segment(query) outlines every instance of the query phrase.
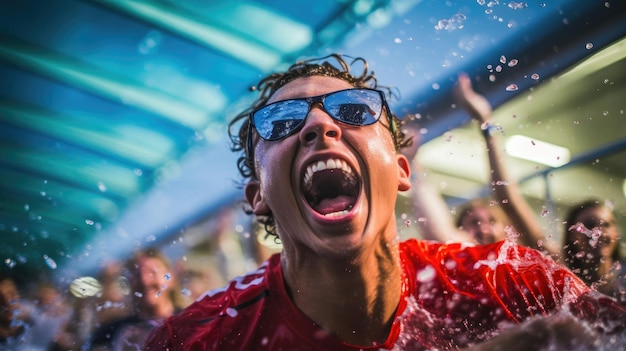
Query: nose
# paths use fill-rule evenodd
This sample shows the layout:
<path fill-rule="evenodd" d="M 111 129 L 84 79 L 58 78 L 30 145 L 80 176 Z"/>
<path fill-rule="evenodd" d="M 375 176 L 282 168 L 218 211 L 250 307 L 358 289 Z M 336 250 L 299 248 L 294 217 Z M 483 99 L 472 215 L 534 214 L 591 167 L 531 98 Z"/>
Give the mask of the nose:
<path fill-rule="evenodd" d="M 312 107 L 305 121 L 305 124 L 302 128 L 299 133 L 300 142 L 304 145 L 308 145 L 317 142 L 325 141 L 328 139 L 334 139 L 339 140 L 341 137 L 342 131 L 337 121 L 333 120 L 319 105 Z"/>

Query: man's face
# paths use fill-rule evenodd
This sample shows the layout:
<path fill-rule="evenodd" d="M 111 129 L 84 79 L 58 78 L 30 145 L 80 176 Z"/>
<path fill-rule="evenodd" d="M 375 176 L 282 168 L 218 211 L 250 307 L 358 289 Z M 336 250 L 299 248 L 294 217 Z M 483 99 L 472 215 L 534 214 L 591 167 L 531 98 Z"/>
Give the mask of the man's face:
<path fill-rule="evenodd" d="M 135 284 L 133 291 L 134 295 L 140 297 L 142 307 L 147 308 L 158 305 L 163 300 L 169 300 L 169 288 L 172 284 L 170 273 L 166 265 L 160 259 L 152 257 L 143 257 L 138 260 L 137 271 L 133 279 Z"/>
<path fill-rule="evenodd" d="M 488 208 L 480 206 L 476 206 L 467 212 L 467 213 L 463 218 L 461 225 L 462 229 L 469 233 L 479 244 L 486 244 L 493 243 L 505 237 L 504 230 L 504 226 L 494 215 L 492 211 Z"/>
<path fill-rule="evenodd" d="M 616 248 L 619 239 L 619 235 L 613 214 L 609 208 L 605 207 L 595 207 L 582 211 L 576 219 L 575 223 L 581 224 L 585 228 L 579 228 L 575 226 L 578 230 L 571 230 L 570 234 L 577 238 L 575 243 L 577 252 L 586 253 L 588 258 L 595 257 L 596 260 L 602 257 L 610 257 Z"/>
<path fill-rule="evenodd" d="M 377 123 L 367 126 L 352 126 L 334 120 L 318 106 L 314 106 L 309 113 L 301 129 L 288 137 L 277 141 L 266 141 L 255 136 L 254 160 L 258 182 L 253 181 L 246 186 L 246 195 L 256 215 L 273 213 L 276 223 L 276 228 L 286 252 L 309 252 L 314 255 L 328 255 L 332 257 L 344 257 L 355 254 L 366 248 L 368 243 L 381 238 L 386 241 L 396 237 L 394 208 L 398 190 L 408 190 L 410 186 L 408 161 L 405 157 L 396 153 L 386 112 Z M 316 96 L 353 87 L 346 82 L 335 78 L 314 76 L 295 80 L 285 85 L 272 96 L 268 103 L 297 98 Z"/>

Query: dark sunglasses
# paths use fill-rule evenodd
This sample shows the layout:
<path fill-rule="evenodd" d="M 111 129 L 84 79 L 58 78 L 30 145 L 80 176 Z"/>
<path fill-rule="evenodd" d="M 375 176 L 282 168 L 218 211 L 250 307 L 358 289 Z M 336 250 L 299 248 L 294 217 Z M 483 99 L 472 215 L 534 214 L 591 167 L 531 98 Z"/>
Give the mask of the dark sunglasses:
<path fill-rule="evenodd" d="M 248 150 L 252 150 L 251 132 L 253 126 L 261 138 L 270 141 L 274 141 L 282 139 L 297 132 L 304 124 L 305 119 L 313 106 L 320 105 L 323 110 L 336 120 L 349 125 L 358 126 L 370 125 L 378 121 L 385 108 L 390 122 L 390 127 L 395 140 L 395 135 L 393 119 L 383 93 L 378 90 L 366 88 L 352 88 L 317 96 L 279 101 L 264 106 L 252 112 L 249 126 L 248 141 Z"/>

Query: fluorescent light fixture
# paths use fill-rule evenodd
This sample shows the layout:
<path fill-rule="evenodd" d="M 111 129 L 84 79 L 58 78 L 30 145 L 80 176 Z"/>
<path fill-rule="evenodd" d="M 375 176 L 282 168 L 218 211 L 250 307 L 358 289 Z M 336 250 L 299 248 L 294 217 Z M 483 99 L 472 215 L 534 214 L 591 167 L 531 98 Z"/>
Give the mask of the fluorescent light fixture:
<path fill-rule="evenodd" d="M 570 158 L 570 153 L 568 149 L 554 144 L 520 135 L 513 135 L 507 139 L 505 147 L 508 154 L 512 156 L 552 167 L 559 167 L 569 162 Z"/>

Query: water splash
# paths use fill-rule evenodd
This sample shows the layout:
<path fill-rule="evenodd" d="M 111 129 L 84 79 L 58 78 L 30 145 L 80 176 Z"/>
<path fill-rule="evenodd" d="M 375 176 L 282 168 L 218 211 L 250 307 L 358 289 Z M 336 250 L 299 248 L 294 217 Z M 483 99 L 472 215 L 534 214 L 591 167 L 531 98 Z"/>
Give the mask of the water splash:
<path fill-rule="evenodd" d="M 455 14 L 449 19 L 443 19 L 439 20 L 437 24 L 434 28 L 436 30 L 442 30 L 453 31 L 458 29 L 462 29 L 464 27 L 463 23 L 466 19 L 466 16 L 462 14 Z"/>
<path fill-rule="evenodd" d="M 519 2 L 511 1 L 508 5 L 509 8 L 514 10 L 523 9 L 528 7 L 527 3 L 523 2 Z"/>

